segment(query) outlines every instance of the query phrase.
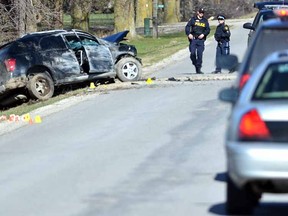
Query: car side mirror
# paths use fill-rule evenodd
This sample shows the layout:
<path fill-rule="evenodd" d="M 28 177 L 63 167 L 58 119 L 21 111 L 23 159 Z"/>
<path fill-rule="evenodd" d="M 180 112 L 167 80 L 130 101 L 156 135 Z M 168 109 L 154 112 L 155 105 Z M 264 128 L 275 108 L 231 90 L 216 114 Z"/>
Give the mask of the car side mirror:
<path fill-rule="evenodd" d="M 230 88 L 226 88 L 221 90 L 219 93 L 219 99 L 224 102 L 225 102 L 234 103 L 232 104 L 236 103 L 237 100 L 239 95 L 239 90 L 235 88 L 231 87 Z"/>
<path fill-rule="evenodd" d="M 219 57 L 219 64 L 221 68 L 226 69 L 230 71 L 237 71 L 240 63 L 239 64 L 238 57 L 236 55 L 230 54 L 232 55 L 223 55 Z"/>
<path fill-rule="evenodd" d="M 252 23 L 244 23 L 243 26 L 243 28 L 251 30 L 254 30 L 255 32 L 255 29 L 252 25 Z"/>

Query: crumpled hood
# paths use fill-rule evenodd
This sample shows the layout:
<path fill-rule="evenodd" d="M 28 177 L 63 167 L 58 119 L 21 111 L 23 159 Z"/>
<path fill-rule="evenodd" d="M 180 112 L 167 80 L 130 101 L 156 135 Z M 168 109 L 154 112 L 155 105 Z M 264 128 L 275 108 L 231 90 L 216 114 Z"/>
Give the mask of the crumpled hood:
<path fill-rule="evenodd" d="M 123 40 L 125 40 L 125 38 L 129 32 L 128 30 L 124 30 L 126 31 L 119 32 L 115 34 L 102 38 L 103 39 L 110 42 L 114 43 L 118 43 L 122 41 Z"/>

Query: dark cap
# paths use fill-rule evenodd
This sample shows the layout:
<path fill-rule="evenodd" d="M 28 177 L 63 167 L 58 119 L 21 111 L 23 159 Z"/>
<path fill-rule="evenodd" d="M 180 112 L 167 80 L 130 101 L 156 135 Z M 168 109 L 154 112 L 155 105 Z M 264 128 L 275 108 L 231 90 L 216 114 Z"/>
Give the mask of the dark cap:
<path fill-rule="evenodd" d="M 223 15 L 218 15 L 217 18 L 219 20 L 225 20 L 225 16 Z"/>
<path fill-rule="evenodd" d="M 200 13 L 204 13 L 205 12 L 203 8 L 199 8 L 201 9 L 198 9 L 199 14 Z"/>

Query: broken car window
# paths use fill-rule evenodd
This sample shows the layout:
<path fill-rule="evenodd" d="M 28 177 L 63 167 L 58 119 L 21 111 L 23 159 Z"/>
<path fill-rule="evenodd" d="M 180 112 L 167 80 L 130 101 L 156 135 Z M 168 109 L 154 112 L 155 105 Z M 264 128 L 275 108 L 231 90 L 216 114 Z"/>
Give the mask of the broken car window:
<path fill-rule="evenodd" d="M 65 36 L 65 37 L 68 43 L 68 45 L 71 49 L 76 50 L 81 49 L 82 45 L 78 38 L 74 35 L 69 35 Z"/>
<path fill-rule="evenodd" d="M 44 50 L 55 49 L 65 49 L 66 47 L 64 42 L 62 38 L 60 37 L 62 36 L 49 36 L 47 37 L 43 37 L 40 41 L 40 46 L 44 52 Z"/>
<path fill-rule="evenodd" d="M 100 45 L 99 44 L 99 43 L 91 38 L 86 37 L 82 36 L 80 36 L 80 38 L 82 42 L 83 45 L 96 46 Z"/>

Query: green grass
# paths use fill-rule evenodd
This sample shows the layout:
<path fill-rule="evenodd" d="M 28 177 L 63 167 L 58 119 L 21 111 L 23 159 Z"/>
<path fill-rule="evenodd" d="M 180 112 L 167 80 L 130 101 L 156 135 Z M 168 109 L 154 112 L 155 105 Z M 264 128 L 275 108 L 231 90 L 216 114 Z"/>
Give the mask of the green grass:
<path fill-rule="evenodd" d="M 138 51 L 138 56 L 142 59 L 144 67 L 145 66 L 151 65 L 159 61 L 182 49 L 189 46 L 188 45 L 187 36 L 182 31 L 181 33 L 177 33 L 169 35 L 161 36 L 157 38 L 148 37 L 132 40 L 128 43 L 135 45 Z"/>

